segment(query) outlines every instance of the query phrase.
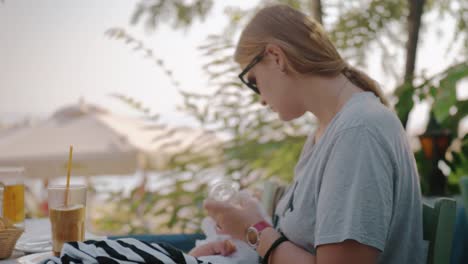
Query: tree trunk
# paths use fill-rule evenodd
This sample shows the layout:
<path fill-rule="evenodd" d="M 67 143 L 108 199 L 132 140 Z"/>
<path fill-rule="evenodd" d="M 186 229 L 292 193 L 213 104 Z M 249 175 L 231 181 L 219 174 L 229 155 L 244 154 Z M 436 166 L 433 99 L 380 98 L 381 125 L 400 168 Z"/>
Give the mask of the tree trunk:
<path fill-rule="evenodd" d="M 408 0 L 409 6 L 409 14 L 407 19 L 408 31 L 408 37 L 406 45 L 406 61 L 404 79 L 405 83 L 413 84 L 414 75 L 416 60 L 418 41 L 421 24 L 421 20 L 425 3 L 425 0 Z M 402 122 L 405 128 L 408 120 L 409 112 L 402 118 Z"/>
<path fill-rule="evenodd" d="M 322 15 L 323 17 L 322 9 L 322 5 L 321 0 L 310 0 L 309 2 L 309 6 L 310 12 L 313 18 L 321 24 L 323 24 L 322 21 Z"/>

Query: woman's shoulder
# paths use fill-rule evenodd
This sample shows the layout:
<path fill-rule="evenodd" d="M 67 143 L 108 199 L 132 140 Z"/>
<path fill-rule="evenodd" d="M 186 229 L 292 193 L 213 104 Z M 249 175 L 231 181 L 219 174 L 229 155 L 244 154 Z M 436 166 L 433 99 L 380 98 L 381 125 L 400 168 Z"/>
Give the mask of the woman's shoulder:
<path fill-rule="evenodd" d="M 356 98 L 352 98 L 349 103 L 344 108 L 337 120 L 337 126 L 336 133 L 342 133 L 350 129 L 366 130 L 370 133 L 378 135 L 400 135 L 404 134 L 404 130 L 400 121 L 394 111 L 383 105 L 377 97 L 371 93 L 361 93 L 356 95 Z"/>

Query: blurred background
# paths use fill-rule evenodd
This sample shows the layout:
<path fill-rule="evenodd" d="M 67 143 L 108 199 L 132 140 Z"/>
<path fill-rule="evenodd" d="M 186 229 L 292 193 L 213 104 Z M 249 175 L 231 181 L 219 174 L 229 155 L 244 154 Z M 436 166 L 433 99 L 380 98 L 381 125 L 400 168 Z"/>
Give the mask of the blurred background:
<path fill-rule="evenodd" d="M 139 0 L 72 1 L 68 0 L 2 0 L 0 4 L 0 166 L 25 166 L 27 181 L 27 215 L 34 218 L 47 216 L 46 185 L 64 182 L 69 145 L 74 144 L 74 163 L 72 169 L 72 182 L 89 185 L 88 213 L 89 227 L 96 234 L 178 233 L 199 231 L 199 224 L 204 214 L 201 206 L 208 184 L 215 179 L 226 178 L 236 181 L 241 187 L 260 192 L 264 182 L 271 179 L 286 183 L 292 179 L 294 167 L 306 137 L 314 129 L 315 121 L 311 114 L 289 123 L 280 122 L 275 113 L 259 105 L 257 96 L 242 86 L 236 75 L 242 70 L 233 62 L 232 56 L 240 31 L 259 8 L 272 3 L 286 3 L 309 14 L 322 23 L 341 53 L 350 63 L 367 72 L 380 83 L 407 131 L 420 173 L 423 194 L 427 196 L 455 196 L 460 193 L 459 182 L 461 177 L 468 174 L 468 0 L 291 0 L 287 1 Z"/>

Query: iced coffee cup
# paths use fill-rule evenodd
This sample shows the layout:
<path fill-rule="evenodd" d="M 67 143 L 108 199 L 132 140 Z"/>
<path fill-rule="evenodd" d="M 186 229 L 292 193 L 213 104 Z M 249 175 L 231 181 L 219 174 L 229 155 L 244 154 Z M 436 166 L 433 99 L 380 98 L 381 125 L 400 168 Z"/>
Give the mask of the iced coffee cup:
<path fill-rule="evenodd" d="M 54 256 L 60 256 L 60 254 L 63 244 L 67 242 L 80 241 L 84 241 L 85 227 L 86 197 L 86 186 L 80 185 L 70 185 L 68 196 L 68 201 L 65 203 L 66 191 L 66 185 L 62 185 L 60 186 L 50 186 L 48 189 L 48 197 L 49 215 L 52 233 L 53 250 Z"/>

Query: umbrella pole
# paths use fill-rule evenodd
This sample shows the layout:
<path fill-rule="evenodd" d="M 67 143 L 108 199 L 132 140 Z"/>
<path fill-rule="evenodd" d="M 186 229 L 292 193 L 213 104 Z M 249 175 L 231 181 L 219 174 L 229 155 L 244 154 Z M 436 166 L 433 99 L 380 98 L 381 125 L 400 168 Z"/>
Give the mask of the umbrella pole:
<path fill-rule="evenodd" d="M 146 191 L 147 179 L 147 173 L 145 169 L 143 169 L 142 172 L 142 179 L 140 184 L 138 188 L 138 193 L 141 198 L 145 193 Z"/>

